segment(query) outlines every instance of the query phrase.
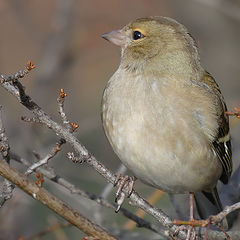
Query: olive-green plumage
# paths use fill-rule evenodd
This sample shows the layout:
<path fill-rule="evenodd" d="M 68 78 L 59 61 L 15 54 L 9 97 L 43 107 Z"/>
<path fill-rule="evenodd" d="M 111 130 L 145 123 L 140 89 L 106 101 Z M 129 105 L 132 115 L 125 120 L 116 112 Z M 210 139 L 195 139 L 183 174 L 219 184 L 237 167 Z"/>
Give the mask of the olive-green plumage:
<path fill-rule="evenodd" d="M 221 204 L 217 195 L 216 185 L 219 178 L 226 184 L 232 172 L 231 151 L 228 118 L 225 113 L 226 107 L 223 97 L 214 79 L 201 67 L 198 49 L 193 39 L 184 26 L 172 19 L 164 17 L 150 17 L 135 20 L 119 30 L 104 34 L 104 38 L 121 47 L 121 61 L 118 69 L 110 79 L 104 92 L 102 103 L 102 119 L 105 132 L 110 143 L 122 162 L 140 179 L 146 183 L 167 192 L 175 193 L 196 192 L 204 191 L 211 202 L 220 210 Z"/>

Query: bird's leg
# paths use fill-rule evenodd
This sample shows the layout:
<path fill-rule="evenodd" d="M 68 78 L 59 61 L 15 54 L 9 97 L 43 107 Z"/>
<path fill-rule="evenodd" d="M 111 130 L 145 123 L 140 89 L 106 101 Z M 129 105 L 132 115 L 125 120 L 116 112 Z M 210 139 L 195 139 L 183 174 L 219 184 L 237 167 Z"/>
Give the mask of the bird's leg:
<path fill-rule="evenodd" d="M 194 193 L 192 192 L 190 192 L 189 199 L 190 213 L 190 217 L 189 221 L 190 223 L 195 221 L 194 218 Z M 195 239 L 195 237 L 196 234 L 193 226 L 189 226 L 187 232 L 187 240 L 190 239 L 191 236 L 193 236 L 194 238 L 191 239 Z"/>
<path fill-rule="evenodd" d="M 174 220 L 173 223 L 173 224 L 178 225 L 188 225 L 194 227 L 200 227 L 198 226 L 205 227 L 207 225 L 208 221 L 206 220 L 195 220 L 194 217 L 194 193 L 192 192 L 190 192 L 190 197 L 189 201 L 190 207 L 190 216 L 189 221 Z"/>
<path fill-rule="evenodd" d="M 116 177 L 114 184 L 115 187 L 118 183 L 119 185 L 119 186 L 116 192 L 115 201 L 117 204 L 117 209 L 114 211 L 118 212 L 126 196 L 124 192 L 122 191 L 125 186 L 126 188 L 127 186 L 128 190 L 127 198 L 128 196 L 129 198 L 133 191 L 134 181 L 135 183 L 136 178 L 135 176 L 131 177 L 127 176 L 122 177 L 121 173 L 120 175 L 119 173 Z"/>
<path fill-rule="evenodd" d="M 186 230 L 187 232 L 187 236 L 186 240 L 195 239 L 197 238 L 196 233 L 194 227 L 201 225 L 201 221 L 197 220 L 194 219 L 194 193 L 192 192 L 190 192 L 189 202 L 190 208 L 190 214 L 189 221 L 174 220 L 172 224 L 181 225 L 180 228 Z"/>
<path fill-rule="evenodd" d="M 189 201 L 190 205 L 189 203 L 190 207 L 190 220 L 188 221 L 192 222 L 190 221 L 194 221 L 194 193 L 192 192 L 188 193 L 190 194 L 190 203 Z"/>

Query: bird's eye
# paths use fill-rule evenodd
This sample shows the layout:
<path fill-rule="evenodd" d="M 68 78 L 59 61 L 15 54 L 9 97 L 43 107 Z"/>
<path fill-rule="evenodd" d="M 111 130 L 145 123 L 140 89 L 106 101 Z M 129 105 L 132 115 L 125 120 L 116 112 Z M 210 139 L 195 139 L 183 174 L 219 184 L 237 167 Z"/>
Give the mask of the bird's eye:
<path fill-rule="evenodd" d="M 133 39 L 136 40 L 137 40 L 144 37 L 144 35 L 139 31 L 134 31 L 133 34 Z"/>

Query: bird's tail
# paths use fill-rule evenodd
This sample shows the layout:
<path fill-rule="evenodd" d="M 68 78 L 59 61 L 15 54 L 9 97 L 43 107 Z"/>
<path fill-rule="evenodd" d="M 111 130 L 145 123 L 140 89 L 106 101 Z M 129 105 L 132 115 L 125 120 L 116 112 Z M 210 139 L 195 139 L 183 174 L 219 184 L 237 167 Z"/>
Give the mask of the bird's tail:
<path fill-rule="evenodd" d="M 222 211 L 223 209 L 218 193 L 217 188 L 215 187 L 212 192 L 204 192 L 206 191 L 199 192 L 194 194 L 196 204 L 198 212 L 199 215 L 201 219 L 207 219 L 209 216 L 218 214 L 218 213 Z M 225 217 L 221 223 L 221 224 L 225 231 L 226 230 L 228 229 L 228 222 L 226 218 Z"/>

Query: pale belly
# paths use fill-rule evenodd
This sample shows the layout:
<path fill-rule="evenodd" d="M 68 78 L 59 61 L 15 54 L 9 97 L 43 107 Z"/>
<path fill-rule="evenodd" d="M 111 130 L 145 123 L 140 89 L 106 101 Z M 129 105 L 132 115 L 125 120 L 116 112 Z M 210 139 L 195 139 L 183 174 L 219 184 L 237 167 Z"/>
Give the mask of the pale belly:
<path fill-rule="evenodd" d="M 133 172 L 135 176 L 146 183 L 169 193 L 179 193 L 205 191 L 211 190 L 216 184 L 222 172 L 221 164 L 216 155 L 211 148 L 209 139 L 204 135 L 197 122 L 192 120 L 191 113 L 182 111 L 182 102 L 170 104 L 159 101 L 156 104 L 156 99 L 147 97 L 141 96 L 141 100 L 137 97 L 130 99 L 121 98 L 121 93 L 117 92 L 108 96 L 106 91 L 103 100 L 103 111 L 102 116 L 103 124 L 107 137 L 115 152 L 123 163 Z"/>
<path fill-rule="evenodd" d="M 148 122 L 139 115 L 121 115 L 120 119 L 114 117 L 106 121 L 106 114 L 103 114 L 103 123 L 106 134 L 113 149 L 120 159 L 134 174 L 138 178 L 148 184 L 167 192 L 178 193 L 191 192 L 195 192 L 203 190 L 210 190 L 215 186 L 222 172 L 222 168 L 219 160 L 209 146 L 209 144 L 203 136 L 198 136 L 199 132 L 191 132 L 186 123 L 178 124 L 177 128 L 172 125 L 171 121 L 162 123 L 152 119 Z"/>

